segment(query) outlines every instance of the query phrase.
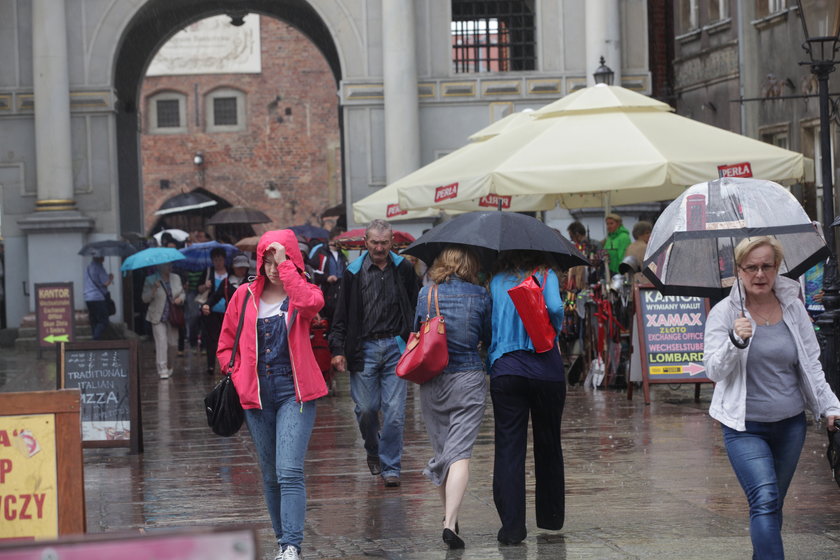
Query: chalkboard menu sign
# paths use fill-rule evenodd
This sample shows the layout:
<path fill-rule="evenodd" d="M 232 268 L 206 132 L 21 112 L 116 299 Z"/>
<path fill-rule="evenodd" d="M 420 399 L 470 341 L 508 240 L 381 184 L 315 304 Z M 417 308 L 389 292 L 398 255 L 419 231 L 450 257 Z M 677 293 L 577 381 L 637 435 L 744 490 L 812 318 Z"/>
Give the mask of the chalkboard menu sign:
<path fill-rule="evenodd" d="M 133 452 L 142 452 L 142 440 L 139 411 L 139 389 L 137 371 L 137 349 L 134 341 L 96 341 L 83 343 L 61 344 L 58 352 L 60 388 L 79 388 L 81 396 L 82 438 L 84 447 L 110 447 L 129 446 Z"/>
<path fill-rule="evenodd" d="M 679 296 L 666 296 L 651 286 L 636 286 L 636 307 L 637 329 L 641 356 L 645 401 L 650 402 L 648 383 L 695 383 L 712 382 L 704 376 L 705 368 L 703 364 L 705 323 L 708 311 L 708 300 L 704 298 Z"/>

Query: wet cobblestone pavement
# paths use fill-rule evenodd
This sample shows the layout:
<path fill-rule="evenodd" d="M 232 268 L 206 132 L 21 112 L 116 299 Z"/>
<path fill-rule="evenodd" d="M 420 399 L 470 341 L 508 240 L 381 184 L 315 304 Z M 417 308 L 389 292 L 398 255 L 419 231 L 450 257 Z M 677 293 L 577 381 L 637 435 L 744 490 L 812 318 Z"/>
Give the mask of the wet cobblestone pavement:
<path fill-rule="evenodd" d="M 567 491 L 565 528 L 560 532 L 536 529 L 533 513 L 533 462 L 529 458 L 528 537 L 521 546 L 499 546 L 495 538 L 499 525 L 492 499 L 493 418 L 489 403 L 472 462 L 471 479 L 460 517 L 461 535 L 468 547 L 462 551 L 446 551 L 440 537 L 443 512 L 435 489 L 420 473 L 431 452 L 419 411 L 416 387 L 409 388 L 401 488 L 385 489 L 379 477 L 370 476 L 355 421 L 346 377 L 339 376 L 337 395 L 321 399 L 306 464 L 308 504 L 303 559 L 533 559 L 748 559 L 751 553 L 746 502 L 728 463 L 718 425 L 707 416 L 712 385 L 703 385 L 700 403 L 695 403 L 693 385 L 653 386 L 651 406 L 645 406 L 639 390 L 631 402 L 623 392 L 570 387 L 564 416 L 563 433 Z M 276 551 L 262 495 L 257 461 L 245 428 L 234 438 L 215 437 L 206 426 L 201 401 L 215 380 L 204 373 L 204 357 L 189 354 L 180 360 L 173 379 L 161 381 L 154 375 L 152 343 L 141 342 L 141 389 L 144 454 L 131 456 L 126 449 L 85 449 L 86 524 L 90 533 L 165 529 L 198 526 L 251 526 L 256 528 L 263 558 L 271 559 Z M 825 457 L 825 432 L 810 426 L 800 463 L 787 499 L 783 534 L 788 559 L 827 559 L 840 557 L 840 491 L 831 477 Z M 55 386 L 55 358 L 3 349 L 0 353 L 0 392 L 50 389 Z"/>

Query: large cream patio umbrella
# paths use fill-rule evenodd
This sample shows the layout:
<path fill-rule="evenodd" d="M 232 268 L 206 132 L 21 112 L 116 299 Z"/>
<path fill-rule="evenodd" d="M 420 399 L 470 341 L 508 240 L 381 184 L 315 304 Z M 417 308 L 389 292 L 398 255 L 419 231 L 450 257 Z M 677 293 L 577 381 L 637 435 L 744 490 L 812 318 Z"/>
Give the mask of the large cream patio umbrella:
<path fill-rule="evenodd" d="M 400 220 L 420 218 L 437 218 L 440 214 L 440 208 L 423 208 L 407 210 L 400 207 L 398 199 L 398 188 L 404 184 L 413 184 L 417 181 L 426 181 L 425 177 L 435 177 L 436 169 L 440 166 L 446 166 L 448 161 L 459 158 L 477 145 L 504 132 L 511 130 L 531 120 L 534 111 L 527 109 L 509 115 L 472 134 L 469 138 L 472 142 L 455 151 L 384 187 L 353 204 L 354 220 L 358 223 L 365 223 L 375 219 Z M 469 211 L 496 209 L 501 205 L 504 210 L 523 211 L 550 210 L 556 206 L 556 197 L 552 195 L 527 195 L 519 197 L 488 195 L 472 200 L 461 200 L 458 204 L 447 208 L 447 213 L 459 213 Z"/>
<path fill-rule="evenodd" d="M 479 144 L 446 161 L 440 160 L 432 173 L 419 170 L 399 182 L 399 205 L 405 209 L 453 208 L 463 202 L 493 195 L 517 197 L 530 194 L 554 197 L 565 208 L 595 207 L 607 203 L 614 205 L 675 199 L 688 185 L 725 176 L 755 177 L 789 184 L 809 177 L 814 163 L 800 154 L 674 114 L 671 106 L 617 86 L 596 85 L 571 94 L 537 111 L 533 120 Z"/>

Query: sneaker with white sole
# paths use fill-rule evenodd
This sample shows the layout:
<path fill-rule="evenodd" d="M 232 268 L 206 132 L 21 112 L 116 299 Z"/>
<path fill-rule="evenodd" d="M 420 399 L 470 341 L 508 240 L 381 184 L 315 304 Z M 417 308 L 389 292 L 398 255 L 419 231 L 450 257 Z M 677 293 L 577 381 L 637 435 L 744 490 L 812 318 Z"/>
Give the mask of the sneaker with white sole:
<path fill-rule="evenodd" d="M 297 548 L 292 545 L 288 545 L 285 550 L 279 552 L 275 558 L 275 560 L 300 560 L 300 554 Z"/>

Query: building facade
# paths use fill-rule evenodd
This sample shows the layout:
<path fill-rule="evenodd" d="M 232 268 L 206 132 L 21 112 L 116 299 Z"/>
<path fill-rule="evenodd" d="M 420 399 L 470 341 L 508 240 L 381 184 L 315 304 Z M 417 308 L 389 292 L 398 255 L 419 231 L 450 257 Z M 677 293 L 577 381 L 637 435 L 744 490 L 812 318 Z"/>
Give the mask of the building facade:
<path fill-rule="evenodd" d="M 637 0 L 526 0 L 515 1 L 437 0 L 115 0 L 0 0 L 0 170 L 0 221 L 6 254 L 5 285 L 8 325 L 16 326 L 35 309 L 31 286 L 40 282 L 74 282 L 76 308 L 83 309 L 81 282 L 86 261 L 75 254 L 86 242 L 117 238 L 126 232 L 146 232 L 151 221 L 146 215 L 147 199 L 160 200 L 161 182 L 172 177 L 143 177 L 144 83 L 149 65 L 158 49 L 183 28 L 210 16 L 226 15 L 233 21 L 250 12 L 292 27 L 311 43 L 331 77 L 322 85 L 335 100 L 337 137 L 334 168 L 341 178 L 341 195 L 348 208 L 357 200 L 464 143 L 473 132 L 511 112 L 543 105 L 589 83 L 602 55 L 616 74 L 616 83 L 650 95 L 658 82 L 651 72 L 651 48 L 661 55 L 660 30 L 649 33 L 650 22 L 668 11 L 668 2 Z M 284 201 L 296 200 L 304 214 L 317 214 L 319 207 L 336 203 L 332 193 L 285 192 L 275 181 Z M 271 195 L 271 179 L 260 178 L 252 193 L 238 199 L 235 190 L 226 198 L 237 203 Z M 297 106 L 285 105 L 282 94 L 276 106 L 297 125 L 304 120 Z M 215 145 L 213 150 L 237 149 L 236 131 L 228 131 L 230 148 Z M 236 97 L 236 83 L 230 83 L 222 98 Z M 427 224 L 406 224 L 404 229 L 420 229 Z M 196 170 L 185 169 L 186 185 Z M 113 258 L 106 265 L 114 271 L 119 263 Z M 270 126 L 269 135 L 278 135 L 280 127 Z M 179 93 L 194 98 L 194 89 Z"/>
<path fill-rule="evenodd" d="M 817 83 L 808 65 L 799 64 L 810 59 L 802 47 L 804 37 L 796 0 L 678 0 L 675 7 L 675 55 L 673 67 L 677 112 L 685 116 L 799 152 L 816 161 L 814 181 L 792 186 L 792 190 L 813 220 L 822 221 L 822 179 L 819 161 L 821 150 Z M 840 82 L 835 74 L 830 79 L 831 91 L 835 91 Z M 835 139 L 836 113 L 831 124 L 831 138 Z"/>

